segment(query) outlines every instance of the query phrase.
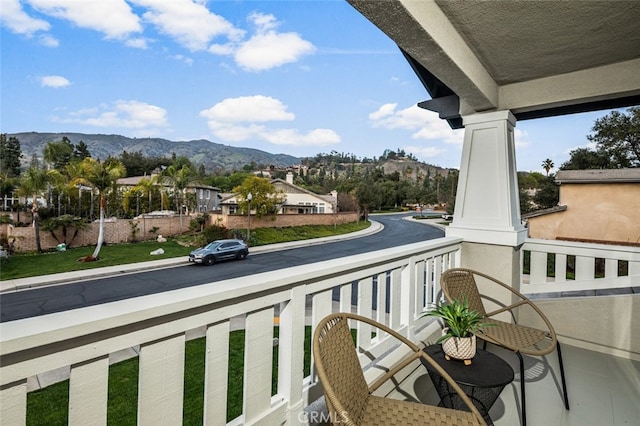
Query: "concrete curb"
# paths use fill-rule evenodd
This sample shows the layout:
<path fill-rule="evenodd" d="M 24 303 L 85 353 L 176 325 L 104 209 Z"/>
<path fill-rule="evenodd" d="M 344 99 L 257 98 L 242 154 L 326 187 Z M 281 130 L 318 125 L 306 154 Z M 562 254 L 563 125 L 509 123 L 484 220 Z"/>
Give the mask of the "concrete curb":
<path fill-rule="evenodd" d="M 0 294 L 10 292 L 21 291 L 46 286 L 62 285 L 92 277 L 93 278 L 124 274 L 147 270 L 189 265 L 185 257 L 178 257 L 151 261 L 113 266 L 41 276 L 37 276 L 12 280 L 0 281 Z M 381 231 L 384 227 L 381 223 L 371 220 L 371 226 L 364 230 L 342 235 L 267 245 L 249 249 L 251 255 L 313 245 L 364 237 Z"/>

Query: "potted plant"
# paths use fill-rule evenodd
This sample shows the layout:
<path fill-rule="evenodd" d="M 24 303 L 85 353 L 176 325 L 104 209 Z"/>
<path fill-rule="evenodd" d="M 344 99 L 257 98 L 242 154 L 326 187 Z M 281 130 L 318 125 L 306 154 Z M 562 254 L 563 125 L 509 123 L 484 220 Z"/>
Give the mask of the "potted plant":
<path fill-rule="evenodd" d="M 470 309 L 466 299 L 461 301 L 455 300 L 447 304 L 440 304 L 433 309 L 426 312 L 425 316 L 434 316 L 442 319 L 445 325 L 442 336 L 438 339 L 436 343 L 441 343 L 445 356 L 448 360 L 451 358 L 462 360 L 468 365 L 476 353 L 476 339 L 475 332 L 485 326 L 491 325 L 482 322 L 483 316 L 478 312 Z"/>

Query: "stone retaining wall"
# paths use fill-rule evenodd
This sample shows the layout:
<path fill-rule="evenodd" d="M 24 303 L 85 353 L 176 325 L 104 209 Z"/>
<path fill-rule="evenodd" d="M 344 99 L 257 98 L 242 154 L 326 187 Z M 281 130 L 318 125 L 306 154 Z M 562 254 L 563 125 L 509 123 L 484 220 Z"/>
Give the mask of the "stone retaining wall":
<path fill-rule="evenodd" d="M 333 225 L 356 222 L 359 218 L 358 212 L 344 212 L 333 214 L 281 214 L 273 216 L 264 216 L 261 218 L 251 217 L 250 225 L 252 229 L 256 228 L 273 227 L 279 228 L 310 225 Z M 211 224 L 215 224 L 226 227 L 229 229 L 247 229 L 248 225 L 248 218 L 244 215 L 230 215 L 210 214 Z"/>

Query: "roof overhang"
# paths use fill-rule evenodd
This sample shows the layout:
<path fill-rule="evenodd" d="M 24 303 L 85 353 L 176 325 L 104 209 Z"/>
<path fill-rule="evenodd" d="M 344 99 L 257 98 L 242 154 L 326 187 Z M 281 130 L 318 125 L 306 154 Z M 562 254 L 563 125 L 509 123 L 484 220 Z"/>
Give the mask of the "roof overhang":
<path fill-rule="evenodd" d="M 458 0 L 347 0 L 361 13 L 385 33 L 397 44 L 429 94 L 432 99 L 418 103 L 421 107 L 436 111 L 454 128 L 462 127 L 462 116 L 485 111 L 508 110 L 519 120 L 631 106 L 640 104 L 640 2 L 632 0 L 585 2 L 581 0 L 551 1 L 542 2 L 511 0 L 477 2 Z"/>

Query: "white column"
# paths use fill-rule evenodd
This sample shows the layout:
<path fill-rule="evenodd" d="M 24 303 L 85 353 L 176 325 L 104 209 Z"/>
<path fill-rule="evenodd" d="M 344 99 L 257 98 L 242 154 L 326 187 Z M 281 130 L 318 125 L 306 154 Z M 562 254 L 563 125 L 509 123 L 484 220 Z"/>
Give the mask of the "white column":
<path fill-rule="evenodd" d="M 481 113 L 463 117 L 465 132 L 463 149 L 453 222 L 446 230 L 446 236 L 462 237 L 466 242 L 517 247 L 525 241 L 527 231 L 521 222 L 520 214 L 514 138 L 515 117 L 508 111 L 496 111 L 498 112 Z"/>

